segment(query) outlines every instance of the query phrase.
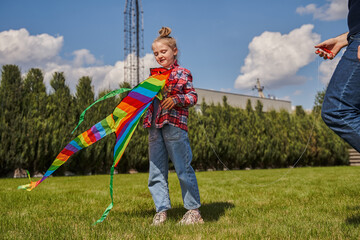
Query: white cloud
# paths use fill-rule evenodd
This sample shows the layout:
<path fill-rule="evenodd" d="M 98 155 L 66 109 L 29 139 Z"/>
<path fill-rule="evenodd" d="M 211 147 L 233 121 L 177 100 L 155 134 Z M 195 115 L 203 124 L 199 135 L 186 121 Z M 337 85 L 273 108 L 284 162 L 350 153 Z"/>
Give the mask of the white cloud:
<path fill-rule="evenodd" d="M 81 49 L 73 52 L 73 54 L 75 57 L 73 62 L 75 66 L 81 66 L 87 64 L 89 65 L 97 63 L 96 62 L 96 58 L 91 54 L 89 50 L 85 49 Z"/>
<path fill-rule="evenodd" d="M 342 57 L 338 56 L 332 60 L 327 60 L 322 62 L 319 67 L 320 80 L 323 84 L 327 85 L 329 82 L 332 76 L 335 69 L 341 58 Z"/>
<path fill-rule="evenodd" d="M 72 55 L 74 56 L 73 60 L 67 60 L 60 58 L 59 53 L 63 44 L 63 36 L 53 37 L 47 34 L 43 34 L 34 36 L 29 35 L 29 32 L 24 28 L 19 30 L 12 30 L 0 32 L 0 65 L 9 64 L 14 64 L 19 65 L 24 72 L 28 71 L 31 68 L 39 68 L 43 70 L 44 74 L 44 80 L 47 87 L 50 91 L 50 81 L 54 72 L 64 72 L 66 83 L 73 93 L 75 91 L 78 79 L 84 76 L 91 76 L 92 82 L 96 94 L 101 90 L 118 88 L 120 83 L 124 82 L 124 61 L 119 61 L 112 65 L 105 65 L 86 49 L 81 49 L 73 51 Z M 152 54 L 146 54 L 143 59 L 144 61 L 145 77 L 149 75 L 149 68 L 159 66 Z"/>
<path fill-rule="evenodd" d="M 34 36 L 29 35 L 29 32 L 23 28 L 18 30 L 12 30 L 0 32 L 0 65 L 5 64 L 14 64 L 37 63 L 41 63 L 45 61 L 54 60 L 58 54 L 63 44 L 63 36 L 55 37 L 51 36 L 47 34 L 42 34 Z"/>
<path fill-rule="evenodd" d="M 296 75 L 297 71 L 302 67 L 310 63 L 315 58 L 314 49 L 314 45 L 320 41 L 320 36 L 317 34 L 312 32 L 314 25 L 308 24 L 295 29 L 288 34 L 282 34 L 278 32 L 263 32 L 260 36 L 254 37 L 249 46 L 249 53 L 245 60 L 245 64 L 241 68 L 241 75 L 238 76 L 235 82 L 235 88 L 242 89 L 246 89 L 252 87 L 255 83 L 257 78 L 259 78 L 262 84 L 276 88 L 287 85 L 299 84 L 307 80 L 305 77 Z"/>
<path fill-rule="evenodd" d="M 301 15 L 308 14 L 313 14 L 313 18 L 322 20 L 327 21 L 337 20 L 346 18 L 348 11 L 348 0 L 327 0 L 326 4 L 322 6 L 318 6 L 315 4 L 308 4 L 308 5 L 304 7 L 303 6 L 296 8 L 296 12 Z"/>
<path fill-rule="evenodd" d="M 117 61 L 114 66 L 110 65 L 94 66 L 90 66 L 86 67 L 82 66 L 78 66 L 75 64 L 59 64 L 55 62 L 50 62 L 46 64 L 43 68 L 45 75 L 44 77 L 46 85 L 48 86 L 54 72 L 64 72 L 68 85 L 73 92 L 74 92 L 79 78 L 83 76 L 90 76 L 92 79 L 92 85 L 94 85 L 94 90 L 96 94 L 101 90 L 110 89 L 114 89 L 119 88 L 120 83 L 124 82 L 124 61 Z M 148 76 L 150 67 L 158 66 L 157 65 L 156 61 L 152 54 L 146 54 L 143 59 L 145 71 L 144 76 Z M 74 58 L 74 63 L 76 60 Z"/>

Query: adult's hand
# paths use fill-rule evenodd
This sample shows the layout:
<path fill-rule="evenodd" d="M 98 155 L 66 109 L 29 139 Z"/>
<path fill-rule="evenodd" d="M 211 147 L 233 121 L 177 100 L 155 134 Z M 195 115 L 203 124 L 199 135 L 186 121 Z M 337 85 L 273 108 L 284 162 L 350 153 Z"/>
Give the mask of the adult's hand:
<path fill-rule="evenodd" d="M 324 58 L 325 59 L 333 59 L 339 52 L 343 47 L 347 46 L 348 43 L 347 38 L 348 33 L 345 33 L 337 37 L 329 39 L 315 46 L 315 48 L 319 48 L 318 49 L 315 53 Z M 325 48 L 331 51 L 331 53 L 329 53 L 321 49 L 321 48 Z M 358 53 L 358 58 L 359 56 L 359 51 Z"/>

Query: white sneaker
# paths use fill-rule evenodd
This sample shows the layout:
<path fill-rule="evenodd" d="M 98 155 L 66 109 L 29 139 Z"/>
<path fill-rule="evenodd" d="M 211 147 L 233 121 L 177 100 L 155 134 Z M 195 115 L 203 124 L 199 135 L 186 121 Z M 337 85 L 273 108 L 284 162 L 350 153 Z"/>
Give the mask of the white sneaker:
<path fill-rule="evenodd" d="M 182 219 L 179 223 L 179 225 L 186 225 L 199 224 L 203 224 L 204 222 L 200 214 L 200 211 L 197 209 L 193 209 L 195 210 L 188 210 L 184 215 Z"/>
<path fill-rule="evenodd" d="M 162 224 L 166 221 L 167 217 L 167 212 L 165 211 L 160 212 L 156 213 L 153 219 L 152 225 L 155 226 L 161 225 Z"/>

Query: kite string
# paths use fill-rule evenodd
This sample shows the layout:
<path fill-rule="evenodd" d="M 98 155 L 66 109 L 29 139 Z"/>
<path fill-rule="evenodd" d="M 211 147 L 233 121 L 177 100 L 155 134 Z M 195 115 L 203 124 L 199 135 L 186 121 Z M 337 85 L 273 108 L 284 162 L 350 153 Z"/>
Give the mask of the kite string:
<path fill-rule="evenodd" d="M 247 185 L 258 187 L 265 187 L 274 184 L 278 182 L 288 175 L 297 165 L 300 161 L 308 148 L 310 144 L 311 139 L 313 135 L 314 128 L 318 118 L 320 110 L 320 108 L 315 108 L 314 118 L 309 136 L 307 139 L 307 142 L 305 147 L 300 155 L 293 165 L 281 176 L 277 179 L 269 183 L 265 184 L 256 184 L 250 183 L 244 180 L 237 175 L 236 175 L 231 172 L 234 176 L 242 182 Z M 200 124 L 202 128 L 206 138 L 213 152 L 218 160 L 223 166 L 226 170 L 230 170 L 227 166 L 221 159 L 217 153 L 214 146 L 211 142 L 209 137 L 205 129 L 204 124 Z M 319 74 L 320 76 L 319 69 L 320 61 L 317 58 L 317 84 L 319 81 Z M 201 123 L 202 122 L 199 117 L 197 113 L 194 114 L 198 117 L 198 122 Z"/>

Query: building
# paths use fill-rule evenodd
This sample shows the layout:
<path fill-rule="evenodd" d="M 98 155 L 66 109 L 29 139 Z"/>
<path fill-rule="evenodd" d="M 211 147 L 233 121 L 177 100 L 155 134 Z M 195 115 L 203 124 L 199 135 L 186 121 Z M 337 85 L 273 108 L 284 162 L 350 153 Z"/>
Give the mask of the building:
<path fill-rule="evenodd" d="M 250 99 L 252 107 L 254 108 L 259 100 L 263 105 L 263 111 L 265 112 L 273 110 L 278 111 L 282 109 L 287 110 L 285 111 L 291 112 L 291 101 L 271 99 L 269 98 L 263 98 L 245 95 L 225 92 L 196 88 L 196 92 L 198 93 L 198 100 L 197 104 L 199 107 L 204 100 L 208 104 L 214 103 L 215 105 L 219 104 L 223 105 L 223 97 L 226 96 L 227 98 L 227 102 L 230 106 L 245 109 L 248 99 Z"/>

